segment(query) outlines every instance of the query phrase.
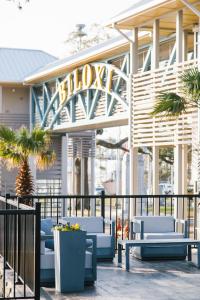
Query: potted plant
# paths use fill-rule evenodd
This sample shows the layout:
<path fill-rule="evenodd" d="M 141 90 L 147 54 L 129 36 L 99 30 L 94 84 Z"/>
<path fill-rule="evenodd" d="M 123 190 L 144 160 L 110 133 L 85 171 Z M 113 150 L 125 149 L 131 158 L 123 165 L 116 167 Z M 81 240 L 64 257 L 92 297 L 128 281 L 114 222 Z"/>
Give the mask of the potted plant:
<path fill-rule="evenodd" d="M 55 258 L 55 280 L 56 290 L 63 293 L 66 292 L 75 292 L 82 291 L 84 288 L 85 259 L 86 232 L 81 230 L 79 224 L 71 225 L 67 224 L 63 226 L 58 225 L 53 228 L 54 236 Z"/>

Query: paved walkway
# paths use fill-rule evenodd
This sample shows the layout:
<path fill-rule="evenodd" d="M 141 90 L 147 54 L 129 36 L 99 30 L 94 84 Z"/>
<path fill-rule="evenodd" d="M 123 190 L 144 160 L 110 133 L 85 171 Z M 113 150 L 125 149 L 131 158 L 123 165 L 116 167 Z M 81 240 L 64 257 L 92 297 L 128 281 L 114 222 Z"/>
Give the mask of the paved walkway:
<path fill-rule="evenodd" d="M 128 299 L 137 300 L 200 300 L 200 270 L 190 263 L 183 261 L 176 261 L 142 262 L 135 259 L 131 259 L 130 272 L 127 272 L 123 269 L 117 268 L 117 260 L 115 259 L 114 263 L 102 263 L 98 264 L 98 274 L 97 272 L 98 279 L 94 287 L 86 287 L 84 292 L 77 294 L 60 295 L 55 293 L 55 289 L 51 288 L 42 289 L 41 299 L 55 299 L 59 300 L 72 299 L 80 300 L 83 299 L 108 300 L 117 299 L 124 300 Z"/>

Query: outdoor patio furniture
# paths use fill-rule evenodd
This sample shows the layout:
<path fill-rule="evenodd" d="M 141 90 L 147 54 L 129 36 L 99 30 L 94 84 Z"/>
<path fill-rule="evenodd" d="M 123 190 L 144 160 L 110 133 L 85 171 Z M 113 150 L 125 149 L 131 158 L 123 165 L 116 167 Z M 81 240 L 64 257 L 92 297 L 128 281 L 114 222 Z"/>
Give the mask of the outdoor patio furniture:
<path fill-rule="evenodd" d="M 188 238 L 187 229 L 187 220 L 176 220 L 171 216 L 137 216 L 132 219 L 131 225 L 131 237 L 132 239 L 134 234 L 135 239 L 146 240 L 154 240 L 175 239 L 175 240 L 179 239 Z M 177 244 L 172 247 L 170 245 L 160 246 L 138 247 L 133 249 L 133 255 L 140 259 L 185 259 L 187 254 L 187 250 L 185 246 Z M 184 229 L 182 233 L 176 231 L 176 224 L 178 223 L 183 224 Z"/>
<path fill-rule="evenodd" d="M 100 259 L 113 259 L 115 255 L 115 222 L 112 220 L 103 219 L 102 217 L 65 217 L 59 220 L 59 222 L 63 224 L 65 224 L 69 222 L 71 225 L 76 223 L 80 224 L 80 225 L 82 229 L 87 231 L 88 236 L 92 235 L 96 235 L 97 239 L 97 258 Z M 108 234 L 104 232 L 104 224 L 109 224 L 111 227 L 111 234 Z"/>
<path fill-rule="evenodd" d="M 188 246 L 188 261 L 192 261 L 191 252 L 191 246 L 197 246 L 197 267 L 200 268 L 200 241 L 186 238 L 183 238 L 179 239 L 160 239 L 140 240 L 118 240 L 118 262 L 119 266 L 121 266 L 122 260 L 122 252 L 123 246 L 125 249 L 125 267 L 128 272 L 130 265 L 129 258 L 129 253 L 131 248 L 134 247 L 141 247 L 144 249 L 150 247 L 148 246 L 158 247 L 158 246 L 162 247 L 164 246 L 173 248 L 178 246 L 179 248 L 181 244 L 181 246 L 186 248 L 186 250 Z"/>
<path fill-rule="evenodd" d="M 50 221 L 48 220 L 44 227 L 44 224 L 46 219 L 41 221 L 41 229 L 46 229 L 46 232 L 42 230 L 41 231 L 41 266 L 40 273 L 41 281 L 41 285 L 51 285 L 55 283 L 55 257 L 54 250 L 52 250 L 52 245 L 54 245 L 53 241 L 53 236 L 52 231 L 50 235 L 49 234 L 48 235 L 49 231 L 47 224 L 50 225 Z M 86 240 L 85 259 L 85 284 L 93 284 L 96 280 L 97 275 L 96 268 L 96 236 L 94 235 L 89 235 L 91 236 L 87 236 Z M 48 246 L 49 244 L 51 248 L 46 247 Z M 52 221 L 52 226 L 53 224 L 53 219 Z"/>

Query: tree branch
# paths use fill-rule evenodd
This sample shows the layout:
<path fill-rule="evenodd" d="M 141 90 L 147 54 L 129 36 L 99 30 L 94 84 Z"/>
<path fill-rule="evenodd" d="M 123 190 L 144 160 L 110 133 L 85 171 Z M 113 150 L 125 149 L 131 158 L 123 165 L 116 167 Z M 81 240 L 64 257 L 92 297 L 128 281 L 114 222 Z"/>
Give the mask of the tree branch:
<path fill-rule="evenodd" d="M 129 152 L 129 149 L 126 148 L 122 145 L 128 141 L 128 137 L 125 137 L 125 138 L 116 143 L 107 142 L 107 141 L 100 139 L 96 140 L 96 144 L 97 146 L 101 146 L 110 149 L 118 149 L 122 150 L 126 152 Z M 163 161 L 168 164 L 173 165 L 173 153 L 168 150 L 164 149 L 163 148 L 160 152 L 160 160 Z M 152 151 L 151 147 L 147 147 L 147 151 L 146 152 L 143 148 L 139 147 L 137 151 L 141 154 L 148 155 L 152 158 Z"/>
<path fill-rule="evenodd" d="M 96 140 L 96 145 L 104 147 L 110 149 L 120 149 L 126 152 L 130 152 L 129 151 L 127 148 L 123 147 L 123 144 L 127 142 L 128 141 L 128 137 L 125 138 L 116 143 L 106 142 L 108 141 L 102 140 L 100 139 Z"/>

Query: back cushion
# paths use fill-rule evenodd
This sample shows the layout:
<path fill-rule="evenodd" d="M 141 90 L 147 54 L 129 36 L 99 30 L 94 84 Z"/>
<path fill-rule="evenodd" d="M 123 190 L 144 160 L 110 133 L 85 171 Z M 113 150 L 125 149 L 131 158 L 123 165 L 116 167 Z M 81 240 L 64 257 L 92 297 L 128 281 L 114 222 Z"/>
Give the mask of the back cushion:
<path fill-rule="evenodd" d="M 143 216 L 145 217 L 139 216 L 141 217 L 134 217 L 134 219 L 144 221 L 144 233 L 159 233 L 170 232 L 174 232 L 174 218 L 170 216 Z M 139 224 L 137 224 L 133 226 L 134 232 L 138 233 L 140 232 L 139 227 L 140 229 Z"/>
<path fill-rule="evenodd" d="M 89 233 L 102 233 L 103 231 L 103 218 L 101 217 L 64 217 L 63 219 L 68 222 L 70 223 L 70 225 L 78 223 L 81 227 L 81 229 L 86 231 Z"/>
<path fill-rule="evenodd" d="M 41 229 L 45 234 L 50 235 L 52 234 L 52 230 L 53 224 L 54 224 L 52 219 L 50 218 L 46 218 L 48 219 L 42 219 L 41 222 Z"/>

